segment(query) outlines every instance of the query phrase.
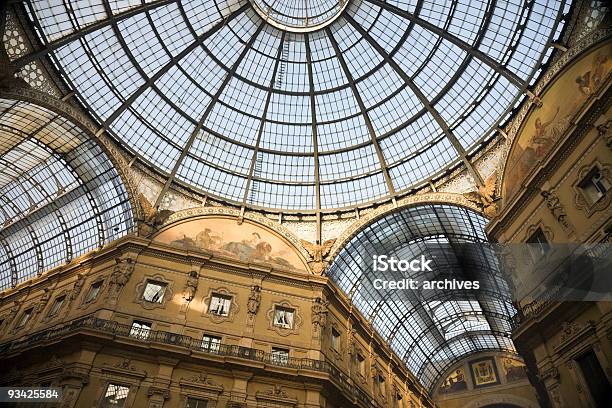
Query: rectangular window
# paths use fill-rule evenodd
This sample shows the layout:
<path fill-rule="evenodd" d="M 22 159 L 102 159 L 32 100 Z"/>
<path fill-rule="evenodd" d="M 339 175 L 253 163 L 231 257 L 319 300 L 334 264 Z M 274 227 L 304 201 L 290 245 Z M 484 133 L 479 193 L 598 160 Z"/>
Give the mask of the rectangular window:
<path fill-rule="evenodd" d="M 28 322 L 32 316 L 33 308 L 29 308 L 23 312 L 16 327 L 17 328 L 21 328 L 25 326 Z"/>
<path fill-rule="evenodd" d="M 589 204 L 594 204 L 607 194 L 611 187 L 610 181 L 605 178 L 599 167 L 595 166 L 583 179 L 578 185 Z"/>
<path fill-rule="evenodd" d="M 527 244 L 530 244 L 529 247 L 532 257 L 536 260 L 547 253 L 549 249 L 549 244 L 545 235 L 541 228 L 537 228 L 535 232 L 527 239 Z"/>
<path fill-rule="evenodd" d="M 133 321 L 130 332 L 130 337 L 136 338 L 140 340 L 147 340 L 151 329 L 152 324 L 148 322 L 138 321 Z"/>
<path fill-rule="evenodd" d="M 88 303 L 94 301 L 97 297 L 101 289 L 103 282 L 104 281 L 97 281 L 92 284 L 84 300 L 84 303 Z"/>
<path fill-rule="evenodd" d="M 340 334 L 336 329 L 332 328 L 331 333 L 331 346 L 334 350 L 339 351 L 340 351 Z"/>
<path fill-rule="evenodd" d="M 363 376 L 365 376 L 365 358 L 360 354 L 357 355 L 357 360 L 358 372 Z"/>
<path fill-rule="evenodd" d="M 289 350 L 280 348 L 273 347 L 272 350 L 271 356 L 272 362 L 273 364 L 282 365 L 287 365 L 289 362 Z"/>
<path fill-rule="evenodd" d="M 48 314 L 49 317 L 55 316 L 58 313 L 62 306 L 64 302 L 66 297 L 64 296 L 60 296 L 55 299 L 55 300 Z"/>
<path fill-rule="evenodd" d="M 206 408 L 207 406 L 207 400 L 197 398 L 189 397 L 187 399 L 187 403 L 186 408 Z"/>
<path fill-rule="evenodd" d="M 292 329 L 294 321 L 294 309 L 276 306 L 274 316 L 274 325 L 280 327 L 288 329 Z"/>
<path fill-rule="evenodd" d="M 230 310 L 232 298 L 231 296 L 213 293 L 210 302 L 208 311 L 209 313 L 221 316 L 228 316 Z"/>
<path fill-rule="evenodd" d="M 591 350 L 576 359 L 589 390 L 593 401 L 597 407 L 611 406 L 612 400 L 612 388 L 600 363 L 595 353 Z"/>
<path fill-rule="evenodd" d="M 202 339 L 202 350 L 208 352 L 214 353 L 218 353 L 220 349 L 221 340 L 223 340 L 219 337 L 207 335 L 204 335 Z"/>
<path fill-rule="evenodd" d="M 166 283 L 154 281 L 147 281 L 143 293 L 143 299 L 148 302 L 155 303 L 162 303 L 166 289 L 167 285 Z"/>
<path fill-rule="evenodd" d="M 101 408 L 124 408 L 126 400 L 129 393 L 129 388 L 125 386 L 111 383 L 107 387 L 104 398 L 102 402 Z"/>

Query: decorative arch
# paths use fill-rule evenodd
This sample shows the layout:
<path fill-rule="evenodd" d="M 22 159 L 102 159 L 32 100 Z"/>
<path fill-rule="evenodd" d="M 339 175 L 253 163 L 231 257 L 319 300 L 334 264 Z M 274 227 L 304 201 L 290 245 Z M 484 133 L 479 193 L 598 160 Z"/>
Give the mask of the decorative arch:
<path fill-rule="evenodd" d="M 15 87 L 0 89 L 0 98 L 18 101 L 28 102 L 42 107 L 58 115 L 67 119 L 72 123 L 79 128 L 82 133 L 96 143 L 110 161 L 125 187 L 132 209 L 135 219 L 140 221 L 144 217 L 142 207 L 138 195 L 138 189 L 135 181 L 129 169 L 129 163 L 117 148 L 115 143 L 105 132 L 100 132 L 98 127 L 84 114 L 78 109 L 67 102 L 32 88 Z"/>
<path fill-rule="evenodd" d="M 92 123 L 84 124 L 76 111 L 66 103 L 31 89 L 14 88 L 0 91 L 0 113 L 2 120 L 0 127 L 0 164 L 2 177 L 0 183 L 0 290 L 12 287 L 32 277 L 110 242 L 135 230 L 135 213 L 139 213 L 139 204 L 131 200 L 131 183 L 118 169 L 111 157 L 95 137 Z"/>
<path fill-rule="evenodd" d="M 309 255 L 301 244 L 298 238 L 284 226 L 256 213 L 243 213 L 236 209 L 224 207 L 197 207 L 176 212 L 168 217 L 153 238 L 156 241 L 189 249 L 201 249 L 221 252 L 231 256 L 237 256 L 245 260 L 251 260 L 260 261 L 266 259 L 279 267 L 288 266 L 283 260 L 274 258 L 281 258 L 287 261 L 294 269 L 306 271 L 311 275 L 312 271 L 308 264 Z M 251 251 L 248 247 L 241 248 L 242 241 L 249 241 L 255 233 L 260 244 L 269 244 L 269 252 L 260 256 L 252 257 L 240 250 Z M 183 239 L 177 239 L 179 234 L 183 234 Z M 223 231 L 215 230 L 222 227 Z M 200 233 L 204 234 L 197 238 Z"/>
<path fill-rule="evenodd" d="M 450 204 L 469 209 L 477 213 L 482 214 L 482 209 L 477 206 L 474 202 L 467 199 L 461 194 L 442 192 L 433 192 L 409 196 L 397 201 L 396 205 L 389 204 L 381 206 L 373 210 L 362 216 L 347 228 L 335 241 L 329 253 L 329 262 L 331 263 L 338 254 L 354 236 L 369 225 L 381 218 L 393 213 L 409 207 L 425 204 Z"/>
<path fill-rule="evenodd" d="M 443 197 L 431 195 L 427 201 L 407 203 L 399 208 L 370 216 L 365 227 L 352 229 L 340 245 L 328 270 L 328 275 L 348 297 L 358 310 L 371 321 L 374 328 L 431 392 L 439 377 L 452 365 L 474 352 L 489 351 L 516 353 L 510 337 L 511 330 L 510 319 L 515 313 L 508 286 L 499 271 L 493 250 L 485 245 L 488 241 L 483 231 L 488 220 L 456 195 L 452 195 L 459 204 L 435 203 Z M 402 259 L 415 256 L 437 254 L 435 265 L 436 276 L 452 276 L 462 280 L 479 279 L 482 288 L 472 295 L 457 291 L 438 291 L 426 295 L 408 290 L 385 291 L 374 289 L 371 261 L 373 256 L 384 254 Z M 376 277 L 398 279 L 396 275 L 377 272 Z M 418 279 L 427 279 L 425 274 L 409 275 Z"/>

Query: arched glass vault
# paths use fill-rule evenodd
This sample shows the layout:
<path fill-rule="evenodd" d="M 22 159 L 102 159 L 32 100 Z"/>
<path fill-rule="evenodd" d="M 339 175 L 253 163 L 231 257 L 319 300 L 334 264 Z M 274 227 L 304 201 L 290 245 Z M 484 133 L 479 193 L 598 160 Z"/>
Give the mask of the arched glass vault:
<path fill-rule="evenodd" d="M 36 275 L 114 240 L 133 230 L 134 224 L 131 206 L 123 183 L 108 157 L 93 139 L 74 123 L 44 107 L 29 102 L 0 99 L 0 290 L 14 286 Z"/>
<path fill-rule="evenodd" d="M 470 354 L 486 350 L 515 351 L 510 336 L 511 330 L 510 319 L 515 313 L 508 285 L 502 277 L 494 251 L 488 246 L 484 231 L 486 219 L 471 210 L 455 206 L 439 204 L 406 208 L 377 220 L 358 233 L 338 254 L 329 269 L 328 275 L 348 296 L 359 311 L 372 322 L 374 328 L 430 391 L 450 366 Z M 477 291 L 446 290 L 430 291 L 408 290 L 376 290 L 374 280 L 378 278 L 410 278 L 424 280 L 429 274 L 412 272 L 408 273 L 373 272 L 373 256 L 392 256 L 398 259 L 417 259 L 422 255 L 433 260 L 432 267 L 436 279 L 479 280 L 481 289 Z"/>
<path fill-rule="evenodd" d="M 477 181 L 479 177 L 469 158 L 491 136 L 526 94 L 552 51 L 551 43 L 559 37 L 570 2 L 563 0 L 506 1 L 482 0 L 353 0 L 310 2 L 243 0 L 62 1 L 24 0 L 24 6 L 40 42 L 39 49 L 13 62 L 19 67 L 46 55 L 99 124 L 142 161 L 167 176 L 166 188 L 174 182 L 239 205 L 289 211 L 331 211 L 388 199 L 407 193 L 457 166 L 465 166 Z"/>

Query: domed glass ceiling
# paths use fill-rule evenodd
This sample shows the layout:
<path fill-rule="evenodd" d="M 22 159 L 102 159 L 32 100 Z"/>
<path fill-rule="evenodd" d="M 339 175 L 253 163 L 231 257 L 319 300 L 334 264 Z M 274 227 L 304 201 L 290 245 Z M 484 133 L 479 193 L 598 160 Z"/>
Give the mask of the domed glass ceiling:
<path fill-rule="evenodd" d="M 510 113 L 533 81 L 542 62 L 551 54 L 550 43 L 560 35 L 561 17 L 570 7 L 562 1 L 390 0 L 307 1 L 289 0 L 174 0 L 72 1 L 55 2 L 28 0 L 27 10 L 45 47 L 34 56 L 48 53 L 66 81 L 100 124 L 143 161 L 169 176 L 171 180 L 215 197 L 247 206 L 286 210 L 330 210 L 381 201 L 408 192 L 462 162 L 469 166 L 469 157 Z"/>

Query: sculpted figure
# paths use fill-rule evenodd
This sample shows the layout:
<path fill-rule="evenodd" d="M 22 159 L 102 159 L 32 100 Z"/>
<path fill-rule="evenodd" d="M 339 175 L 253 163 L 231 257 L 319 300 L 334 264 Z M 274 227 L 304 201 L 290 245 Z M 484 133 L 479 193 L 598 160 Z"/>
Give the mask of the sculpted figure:
<path fill-rule="evenodd" d="M 565 230 L 571 230 L 572 228 L 567 218 L 567 214 L 564 209 L 564 208 L 556 194 L 552 191 L 547 191 L 545 190 L 540 193 L 544 198 L 547 206 L 552 214 Z"/>
<path fill-rule="evenodd" d="M 195 296 L 198 284 L 198 272 L 196 271 L 191 271 L 189 274 L 188 280 L 187 280 L 184 292 L 183 297 L 188 302 L 192 300 Z"/>
<path fill-rule="evenodd" d="M 248 313 L 253 315 L 257 314 L 260 306 L 261 298 L 261 287 L 257 285 L 253 285 L 248 299 L 247 307 Z"/>
<path fill-rule="evenodd" d="M 119 294 L 122 288 L 126 285 L 130 278 L 133 272 L 135 264 L 134 260 L 130 258 L 123 258 L 125 259 L 119 258 L 115 258 L 116 264 L 111 275 L 109 282 L 108 297 L 112 298 L 116 298 Z"/>
<path fill-rule="evenodd" d="M 323 298 L 317 297 L 312 307 L 312 322 L 316 329 L 322 329 L 326 326 L 328 311 L 328 306 L 329 302 Z"/>

